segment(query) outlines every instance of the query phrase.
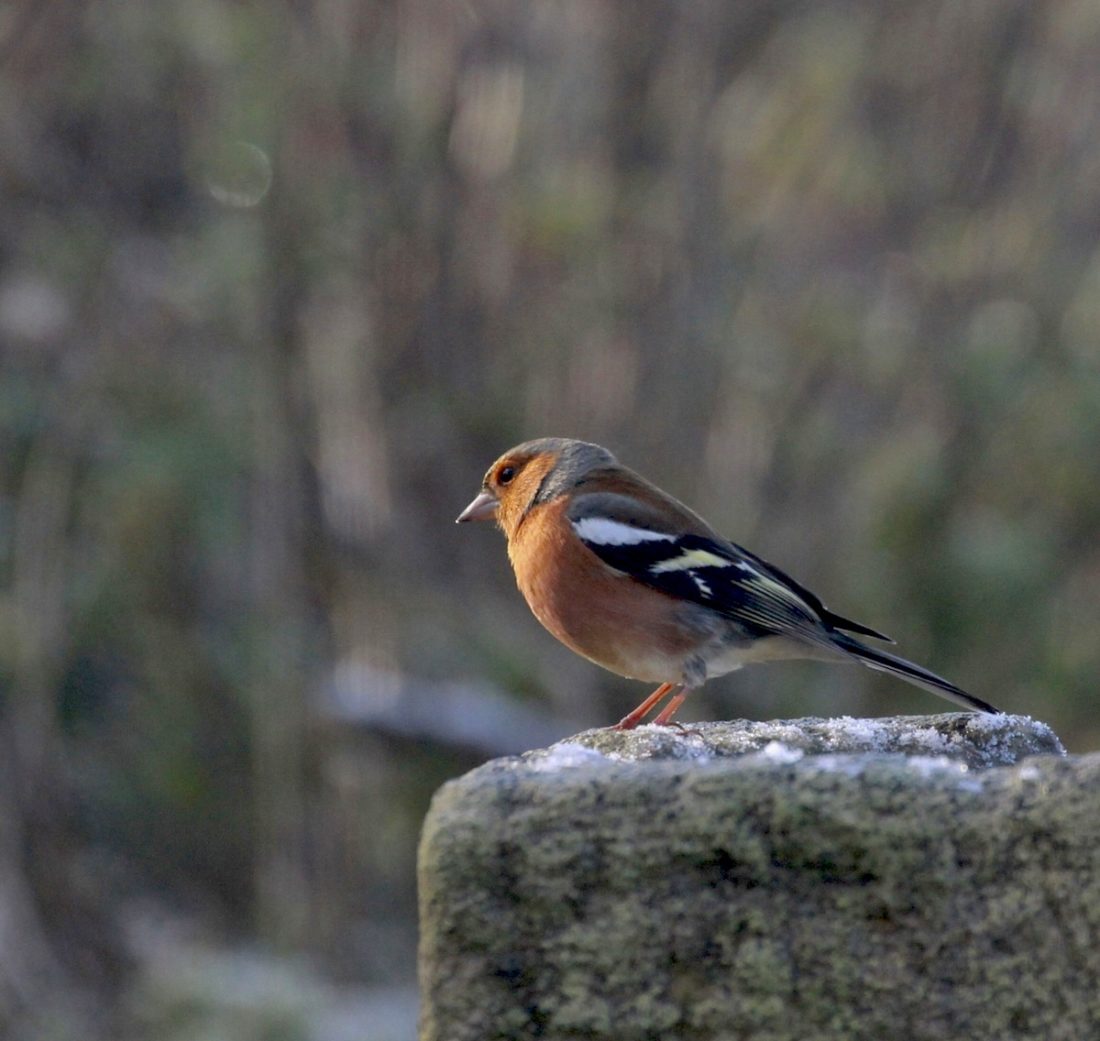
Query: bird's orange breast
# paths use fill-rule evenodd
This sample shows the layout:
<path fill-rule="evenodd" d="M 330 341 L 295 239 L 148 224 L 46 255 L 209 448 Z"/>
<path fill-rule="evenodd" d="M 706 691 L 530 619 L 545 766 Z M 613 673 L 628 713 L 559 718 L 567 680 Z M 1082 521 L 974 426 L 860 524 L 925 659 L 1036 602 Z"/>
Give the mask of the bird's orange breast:
<path fill-rule="evenodd" d="M 699 637 L 683 621 L 679 605 L 673 599 L 609 568 L 578 539 L 564 513 L 567 504 L 564 499 L 546 504 L 528 516 L 514 532 L 508 547 L 518 586 L 536 617 L 554 636 L 577 653 L 620 675 L 655 682 L 679 682 L 684 662 Z"/>

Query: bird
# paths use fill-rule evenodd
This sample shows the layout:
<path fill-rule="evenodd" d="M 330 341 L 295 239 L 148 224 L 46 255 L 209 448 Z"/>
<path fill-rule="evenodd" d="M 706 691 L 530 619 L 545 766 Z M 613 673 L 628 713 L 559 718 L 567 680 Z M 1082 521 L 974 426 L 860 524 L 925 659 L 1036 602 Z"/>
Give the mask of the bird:
<path fill-rule="evenodd" d="M 972 711 L 995 714 L 1002 711 L 925 668 L 866 643 L 866 639 L 894 643 L 889 636 L 831 611 L 816 594 L 759 556 L 719 535 L 701 516 L 624 465 L 605 447 L 571 438 L 547 437 L 525 442 L 502 454 L 486 471 L 479 493 L 457 517 L 457 523 L 494 520 L 503 533 L 518 587 L 539 623 L 570 649 L 614 674 L 660 685 L 614 727 L 630 731 L 665 702 L 651 723 L 669 726 L 688 695 L 706 681 L 750 664 L 789 659 L 812 659 L 861 665 L 896 676 Z"/>

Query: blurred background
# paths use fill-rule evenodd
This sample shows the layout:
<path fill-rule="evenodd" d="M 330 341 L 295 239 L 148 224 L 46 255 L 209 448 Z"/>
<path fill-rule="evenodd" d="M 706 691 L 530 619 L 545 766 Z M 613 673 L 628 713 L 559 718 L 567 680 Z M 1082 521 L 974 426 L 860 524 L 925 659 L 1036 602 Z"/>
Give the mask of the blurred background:
<path fill-rule="evenodd" d="M 218 2 L 214 0 L 20 0 L 0 10 L 0 1036 L 25 1040 L 395 1041 L 413 1037 L 415 1010 L 415 841 L 432 790 L 479 762 L 616 720 L 648 691 L 578 660 L 541 630 L 517 595 L 498 533 L 452 523 L 499 452 L 528 437 L 557 433 L 600 442 L 849 614 L 898 636 L 900 651 L 1008 710 L 1043 718 L 1078 752 L 1100 744 L 1094 690 L 1100 659 L 1100 8 L 1089 0 L 938 2 L 575 0 Z M 793 664 L 737 673 L 692 697 L 683 719 L 943 711 L 947 702 L 864 671 Z"/>

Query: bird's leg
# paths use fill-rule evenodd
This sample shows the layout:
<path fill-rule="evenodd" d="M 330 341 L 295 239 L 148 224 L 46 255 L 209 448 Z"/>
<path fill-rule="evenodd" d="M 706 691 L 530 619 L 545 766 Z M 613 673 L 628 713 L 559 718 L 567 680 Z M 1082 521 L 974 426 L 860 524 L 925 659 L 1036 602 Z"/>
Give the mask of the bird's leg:
<path fill-rule="evenodd" d="M 680 724 L 672 722 L 672 718 L 682 705 L 688 694 L 691 688 L 684 688 L 669 701 L 659 714 L 652 722 L 653 725 L 662 726 L 669 726 L 667 725 L 679 726 Z"/>
<path fill-rule="evenodd" d="M 644 717 L 675 688 L 676 684 L 666 682 L 653 691 L 647 698 L 611 729 L 620 730 L 630 730 L 636 728 Z"/>

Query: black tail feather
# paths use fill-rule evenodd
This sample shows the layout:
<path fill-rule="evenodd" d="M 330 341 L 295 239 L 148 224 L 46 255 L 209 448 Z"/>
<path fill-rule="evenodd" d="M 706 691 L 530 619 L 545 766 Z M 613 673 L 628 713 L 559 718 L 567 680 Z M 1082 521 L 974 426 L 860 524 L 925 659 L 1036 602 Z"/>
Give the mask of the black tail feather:
<path fill-rule="evenodd" d="M 825 609 L 822 616 L 827 625 L 833 628 L 870 637 L 892 644 L 896 641 L 888 636 L 863 624 L 843 617 Z"/>
<path fill-rule="evenodd" d="M 956 703 L 969 710 L 992 714 L 1002 714 L 1001 710 L 972 695 L 932 672 L 904 659 L 868 646 L 842 632 L 832 634 L 834 644 L 854 657 L 867 667 L 894 675 L 922 688 Z"/>

